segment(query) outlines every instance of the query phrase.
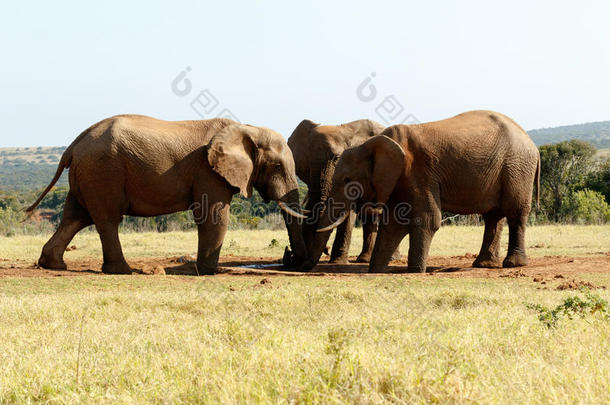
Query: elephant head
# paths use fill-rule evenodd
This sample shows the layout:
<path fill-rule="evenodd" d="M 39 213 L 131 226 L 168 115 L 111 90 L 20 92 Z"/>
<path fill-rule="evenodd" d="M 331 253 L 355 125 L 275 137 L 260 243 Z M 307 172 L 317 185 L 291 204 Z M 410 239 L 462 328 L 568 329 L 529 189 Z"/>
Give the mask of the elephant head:
<path fill-rule="evenodd" d="M 306 119 L 299 124 L 288 139 L 288 144 L 295 158 L 296 173 L 301 180 L 308 185 L 308 195 L 306 207 L 309 212 L 309 217 L 303 227 L 303 232 L 306 244 L 309 246 L 317 236 L 315 231 L 318 225 L 319 218 L 323 215 L 324 203 L 328 197 L 337 160 L 346 148 L 359 145 L 372 137 L 381 133 L 385 129 L 382 125 L 371 120 L 363 119 L 340 125 L 322 125 Z"/>
<path fill-rule="evenodd" d="M 295 257 L 294 263 L 298 264 L 307 257 L 307 251 L 303 238 L 300 220 L 306 217 L 296 211 L 300 208 L 297 179 L 295 172 L 295 165 L 292 153 L 283 137 L 270 129 L 241 124 L 234 124 L 224 128 L 213 137 L 207 147 L 207 159 L 213 170 L 221 176 L 237 191 L 247 198 L 251 196 L 254 187 L 266 202 L 273 200 L 277 201 L 282 210 L 282 214 L 288 231 L 291 247 Z"/>
<path fill-rule="evenodd" d="M 309 259 L 305 266 L 306 270 L 317 264 L 332 230 L 346 220 L 351 210 L 358 212 L 364 206 L 368 209 L 376 207 L 387 202 L 401 176 L 406 176 L 410 166 L 409 154 L 395 141 L 384 135 L 377 135 L 362 144 L 345 150 L 337 162 L 334 172 L 331 189 L 326 204 L 325 214 L 320 218 L 316 236 L 313 243 L 309 247 Z"/>

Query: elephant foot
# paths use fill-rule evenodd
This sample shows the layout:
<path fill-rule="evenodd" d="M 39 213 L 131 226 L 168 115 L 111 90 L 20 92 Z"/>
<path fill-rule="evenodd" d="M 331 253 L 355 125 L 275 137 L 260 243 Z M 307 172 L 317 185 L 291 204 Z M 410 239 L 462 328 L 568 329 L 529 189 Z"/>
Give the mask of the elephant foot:
<path fill-rule="evenodd" d="M 216 266 L 212 267 L 204 265 L 200 263 L 196 263 L 197 274 L 200 275 L 214 275 L 216 272 L 217 267 Z"/>
<path fill-rule="evenodd" d="M 397 261 L 402 259 L 402 255 L 397 251 L 394 252 L 390 259 L 390 261 Z"/>
<path fill-rule="evenodd" d="M 505 268 L 518 267 L 525 266 L 528 264 L 528 260 L 526 255 L 525 254 L 521 254 L 521 255 L 516 254 L 514 255 L 510 255 L 505 258 L 502 265 Z"/>
<path fill-rule="evenodd" d="M 298 271 L 303 272 L 308 272 L 313 270 L 316 266 L 317 265 L 308 259 L 306 259 L 301 265 L 298 270 Z"/>
<path fill-rule="evenodd" d="M 359 263 L 369 263 L 370 261 L 371 255 L 369 254 L 361 254 L 357 257 L 356 262 Z"/>
<path fill-rule="evenodd" d="M 45 255 L 41 255 L 38 261 L 38 265 L 43 268 L 46 269 L 61 270 L 65 270 L 68 268 L 67 267 L 65 263 L 62 259 L 55 259 L 49 258 Z"/>
<path fill-rule="evenodd" d="M 369 264 L 369 273 L 384 273 L 388 272 L 388 267 L 387 265 L 383 266 L 370 266 Z"/>
<path fill-rule="evenodd" d="M 102 272 L 106 274 L 131 274 L 132 270 L 127 263 L 123 262 L 124 263 L 104 263 L 102 266 Z"/>
<path fill-rule="evenodd" d="M 499 260 L 499 259 L 477 257 L 473 263 L 472 262 L 472 267 L 477 268 L 498 268 L 502 267 L 502 265 Z"/>
<path fill-rule="evenodd" d="M 347 255 L 343 256 L 342 256 L 330 259 L 329 263 L 334 264 L 348 264 L 349 262 Z"/>
<path fill-rule="evenodd" d="M 407 268 L 407 272 L 410 273 L 426 273 L 426 266 L 408 266 Z"/>
<path fill-rule="evenodd" d="M 298 271 L 303 263 L 304 259 L 298 257 L 291 251 L 289 247 L 285 247 L 284 254 L 282 260 L 282 269 L 285 270 Z"/>

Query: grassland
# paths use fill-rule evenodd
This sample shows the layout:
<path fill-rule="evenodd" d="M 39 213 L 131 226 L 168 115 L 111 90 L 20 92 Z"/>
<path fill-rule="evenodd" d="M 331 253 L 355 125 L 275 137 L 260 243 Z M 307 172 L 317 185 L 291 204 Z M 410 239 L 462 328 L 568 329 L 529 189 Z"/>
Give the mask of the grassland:
<path fill-rule="evenodd" d="M 525 304 L 532 303 L 553 307 L 567 297 L 583 293 L 541 288 L 529 278 L 504 278 L 496 279 L 417 277 L 399 275 L 336 277 L 270 277 L 261 285 L 262 276 L 227 276 L 202 277 L 135 276 L 19 277 L 0 277 L 0 403 L 149 403 L 607 403 L 610 399 L 610 323 L 598 313 L 583 318 L 561 319 L 555 328 L 546 328 Z M 610 227 L 530 227 L 527 240 L 531 255 L 596 255 L 610 247 Z M 164 257 L 194 252 L 195 233 L 123 234 L 123 242 L 128 257 Z M 282 232 L 236 231 L 227 234 L 224 254 L 280 256 L 286 240 Z M 482 227 L 444 227 L 434 241 L 432 255 L 454 255 L 478 251 Z M 0 238 L 0 258 L 35 260 L 46 237 Z M 69 260 L 101 255 L 96 233 L 83 233 L 73 242 L 78 248 L 65 254 Z M 579 278 L 610 287 L 610 272 L 582 273 Z M 601 297 L 610 301 L 609 290 L 594 290 Z M 357 253 L 360 235 L 356 235 L 352 252 Z"/>
<path fill-rule="evenodd" d="M 590 226 L 567 225 L 529 226 L 526 236 L 528 254 L 534 257 L 553 255 L 584 256 L 607 252 L 610 245 L 610 225 Z M 176 256 L 195 253 L 197 244 L 197 233 L 193 232 L 143 233 L 121 233 L 121 240 L 126 256 L 139 258 Z M 258 230 L 236 230 L 228 232 L 224 242 L 222 254 L 227 255 L 270 257 L 282 257 L 284 246 L 289 245 L 286 231 Z M 433 241 L 430 254 L 434 256 L 462 255 L 466 253 L 478 253 L 483 235 L 483 228 L 474 226 L 445 226 L 438 231 Z M 50 235 L 0 237 L 0 258 L 35 260 L 39 257 L 40 250 Z M 94 257 L 101 257 L 101 247 L 97 233 L 93 231 L 84 231 L 77 235 L 73 243 L 78 248 L 65 254 L 67 260 Z M 362 234 L 360 228 L 355 228 L 350 251 L 351 255 L 358 255 L 362 245 Z M 401 253 L 408 254 L 408 237 L 401 243 Z M 503 247 L 507 247 L 508 227 L 503 232 Z"/>
<path fill-rule="evenodd" d="M 596 157 L 597 156 L 602 159 L 605 159 L 610 158 L 610 148 L 606 148 L 604 149 L 598 149 L 597 153 Z"/>

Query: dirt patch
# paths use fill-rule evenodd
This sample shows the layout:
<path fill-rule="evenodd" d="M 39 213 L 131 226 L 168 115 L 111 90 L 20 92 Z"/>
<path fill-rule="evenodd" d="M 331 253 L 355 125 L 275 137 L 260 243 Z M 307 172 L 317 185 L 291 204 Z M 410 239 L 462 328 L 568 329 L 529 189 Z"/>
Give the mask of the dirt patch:
<path fill-rule="evenodd" d="M 572 258 L 574 257 L 551 256 L 531 258 L 528 266 L 515 269 L 490 269 L 472 268 L 473 254 L 445 257 L 430 257 L 427 274 L 435 277 L 516 278 L 531 277 L 536 283 L 546 283 L 562 279 L 571 280 L 579 273 L 610 273 L 610 255 L 605 254 L 596 256 Z M 390 275 L 412 277 L 426 277 L 421 273 L 408 273 L 406 258 L 391 262 L 386 274 L 368 274 L 368 264 L 352 262 L 348 264 L 333 264 L 323 261 L 310 272 L 304 273 L 283 271 L 279 258 L 247 257 L 226 255 L 221 257 L 217 276 L 261 276 L 268 280 L 273 276 L 320 276 L 324 277 L 365 276 L 370 277 Z M 101 258 L 72 261 L 67 261 L 68 270 L 50 270 L 38 268 L 33 262 L 24 260 L 8 260 L 0 258 L 0 276 L 23 277 L 53 277 L 95 275 L 101 275 Z M 197 271 L 193 257 L 186 256 L 159 258 L 136 258 L 127 260 L 134 270 L 134 276 L 166 275 L 197 276 Z M 267 281 L 259 285 L 267 286 Z"/>
<path fill-rule="evenodd" d="M 498 277 L 505 278 L 513 278 L 528 277 L 528 274 L 522 269 L 524 268 L 519 268 L 514 270 L 506 272 L 502 272 Z M 535 278 L 534 281 L 536 281 Z"/>
<path fill-rule="evenodd" d="M 555 290 L 578 290 L 582 288 L 593 289 L 605 289 L 605 286 L 598 286 L 590 282 L 581 280 L 571 279 L 573 280 L 566 281 L 557 286 Z"/>

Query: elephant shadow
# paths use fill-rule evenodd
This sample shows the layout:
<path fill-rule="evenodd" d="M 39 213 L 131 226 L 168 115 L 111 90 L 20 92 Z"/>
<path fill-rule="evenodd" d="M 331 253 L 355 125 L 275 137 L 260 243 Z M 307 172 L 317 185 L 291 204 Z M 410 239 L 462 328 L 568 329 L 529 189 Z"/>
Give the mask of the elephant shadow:
<path fill-rule="evenodd" d="M 284 270 L 282 264 L 276 260 L 268 259 L 262 259 L 245 262 L 236 260 L 232 261 L 220 262 L 217 274 L 245 275 L 258 274 L 278 275 L 295 273 L 288 270 Z M 368 263 L 361 263 L 351 262 L 347 264 L 338 264 L 326 262 L 321 262 L 308 273 L 351 274 L 363 274 L 368 273 L 369 267 Z M 168 275 L 199 276 L 195 262 L 188 262 L 164 267 L 165 273 Z M 428 266 L 426 272 L 430 274 L 437 273 L 451 273 L 470 270 L 469 268 L 460 267 Z M 409 271 L 408 266 L 389 266 L 384 274 L 418 274 L 418 272 Z"/>

